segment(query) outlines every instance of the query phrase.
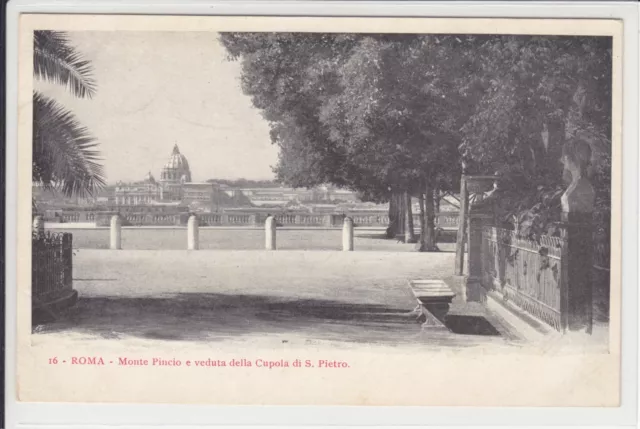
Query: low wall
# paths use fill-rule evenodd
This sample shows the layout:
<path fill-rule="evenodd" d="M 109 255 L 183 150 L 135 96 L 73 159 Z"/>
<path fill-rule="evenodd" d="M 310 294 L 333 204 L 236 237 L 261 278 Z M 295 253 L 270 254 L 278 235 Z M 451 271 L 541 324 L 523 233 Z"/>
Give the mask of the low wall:
<path fill-rule="evenodd" d="M 217 213 L 201 213 L 197 214 L 200 226 L 263 226 L 268 215 L 273 213 L 279 226 L 318 227 L 341 227 L 345 215 L 351 217 L 356 227 L 387 227 L 389 223 L 389 217 L 387 212 L 373 212 L 369 211 L 341 213 L 312 213 L 236 211 Z M 189 215 L 187 211 L 177 212 L 157 212 L 103 211 L 96 212 L 86 211 L 65 211 L 46 217 L 46 222 L 73 223 L 80 223 L 95 222 L 97 226 L 109 226 L 111 217 L 116 214 L 120 214 L 123 226 L 186 226 Z M 436 227 L 445 230 L 456 230 L 459 219 L 458 212 L 443 212 L 436 215 Z M 414 227 L 419 229 L 420 219 L 419 214 L 414 214 Z"/>
<path fill-rule="evenodd" d="M 120 213 L 121 221 L 123 226 L 179 226 L 186 225 L 188 220 L 189 214 L 187 213 Z M 112 218 L 118 212 L 104 212 L 102 213 L 97 213 L 95 217 L 96 226 L 109 226 Z"/>

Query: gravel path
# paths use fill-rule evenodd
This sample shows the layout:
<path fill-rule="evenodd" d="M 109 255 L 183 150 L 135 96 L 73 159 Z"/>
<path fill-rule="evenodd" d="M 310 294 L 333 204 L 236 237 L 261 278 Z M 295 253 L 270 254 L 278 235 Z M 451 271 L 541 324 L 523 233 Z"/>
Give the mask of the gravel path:
<path fill-rule="evenodd" d="M 454 253 L 342 252 L 268 251 L 118 251 L 82 249 L 76 252 L 74 263 L 74 287 L 79 291 L 80 301 L 66 319 L 37 329 L 35 340 L 55 337 L 85 340 L 134 339 L 159 342 L 174 341 L 256 344 L 269 339 L 279 343 L 309 344 L 314 343 L 385 345 L 390 346 L 431 343 L 460 346 L 505 342 L 501 336 L 460 335 L 447 332 L 425 335 L 411 312 L 416 305 L 406 281 L 416 278 L 444 278 L 451 275 Z"/>

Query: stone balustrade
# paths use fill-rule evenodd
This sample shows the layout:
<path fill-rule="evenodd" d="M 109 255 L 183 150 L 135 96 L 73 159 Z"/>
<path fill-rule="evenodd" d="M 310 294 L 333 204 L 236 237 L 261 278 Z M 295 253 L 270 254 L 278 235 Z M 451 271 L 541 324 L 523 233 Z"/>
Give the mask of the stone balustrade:
<path fill-rule="evenodd" d="M 109 225 L 110 231 L 110 243 L 109 248 L 113 250 L 118 250 L 122 249 L 122 222 L 123 216 L 116 214 L 110 217 Z M 197 250 L 200 248 L 199 243 L 199 232 L 200 226 L 199 217 L 193 214 L 189 216 L 187 223 L 187 250 Z M 277 249 L 277 221 L 276 216 L 268 216 L 265 220 L 264 226 L 265 236 L 265 249 L 272 251 Z M 349 217 L 344 217 L 342 229 L 342 251 L 354 251 L 354 221 Z M 36 216 L 34 220 L 34 230 L 40 230 L 42 222 L 40 217 Z M 286 222 L 287 218 L 282 219 Z"/>
<path fill-rule="evenodd" d="M 94 212 L 86 211 L 63 211 L 45 218 L 46 222 L 69 223 L 91 223 L 95 222 L 96 226 L 109 227 L 112 216 L 119 214 L 123 226 L 188 226 L 189 212 L 136 212 L 98 211 Z M 389 217 L 387 212 L 359 212 L 355 211 L 342 214 L 332 213 L 297 213 L 293 212 L 279 213 L 272 213 L 278 226 L 289 227 L 319 227 L 338 228 L 342 227 L 345 215 L 353 220 L 354 227 L 366 227 L 381 228 L 389 226 Z M 215 226 L 263 227 L 269 213 L 265 212 L 245 212 L 235 211 L 227 213 L 201 213 L 197 214 L 200 227 Z M 436 227 L 444 229 L 457 229 L 459 218 L 458 212 L 443 212 L 436 215 Z M 420 225 L 419 214 L 414 214 L 414 224 L 417 229 Z"/>

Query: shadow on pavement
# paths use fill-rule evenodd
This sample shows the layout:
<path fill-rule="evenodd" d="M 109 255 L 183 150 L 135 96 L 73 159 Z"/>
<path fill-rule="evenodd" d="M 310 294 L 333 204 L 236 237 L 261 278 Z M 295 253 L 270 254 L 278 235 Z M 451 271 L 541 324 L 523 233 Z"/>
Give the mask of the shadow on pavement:
<path fill-rule="evenodd" d="M 175 295 L 160 297 L 86 297 L 79 300 L 77 306 L 68 313 L 64 319 L 36 328 L 37 332 L 42 334 L 65 331 L 79 332 L 105 338 L 115 339 L 126 336 L 135 336 L 140 338 L 179 341 L 205 340 L 210 341 L 222 340 L 240 336 L 295 333 L 311 339 L 393 344 L 414 340 L 421 329 L 411 309 L 395 308 L 385 306 L 347 303 L 319 299 L 289 300 L 272 296 L 254 295 L 230 295 L 211 293 L 180 293 Z"/>
<path fill-rule="evenodd" d="M 459 334 L 474 335 L 497 336 L 501 335 L 499 331 L 483 316 L 471 315 L 462 315 L 456 314 L 454 315 L 447 315 L 445 322 L 446 326 L 454 333 Z"/>

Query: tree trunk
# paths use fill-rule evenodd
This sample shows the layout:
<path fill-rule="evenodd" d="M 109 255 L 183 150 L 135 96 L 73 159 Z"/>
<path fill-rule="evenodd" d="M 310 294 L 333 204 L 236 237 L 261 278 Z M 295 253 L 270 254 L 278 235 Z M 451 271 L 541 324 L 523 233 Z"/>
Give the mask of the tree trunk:
<path fill-rule="evenodd" d="M 396 214 L 397 210 L 395 202 L 395 194 L 392 194 L 389 200 L 389 205 L 388 214 L 389 222 L 388 226 L 386 230 L 386 238 L 392 238 L 395 236 L 395 232 L 397 228 Z"/>
<path fill-rule="evenodd" d="M 404 204 L 405 207 L 404 238 L 405 243 L 415 243 L 416 241 L 414 230 L 412 208 L 411 199 L 411 195 L 406 191 L 403 196 Z"/>
<path fill-rule="evenodd" d="M 425 191 L 423 215 L 421 221 L 421 236 L 417 250 L 424 252 L 429 252 L 440 251 L 437 246 L 435 224 L 435 199 L 434 190 L 430 182 L 427 181 L 424 187 Z M 421 205 L 421 211 L 422 209 L 422 203 Z"/>
<path fill-rule="evenodd" d="M 400 240 L 404 240 L 404 235 L 406 228 L 406 205 L 405 205 L 403 193 L 396 193 L 397 218 L 398 226 L 397 232 L 394 238 Z"/>
<path fill-rule="evenodd" d="M 425 200 L 424 196 L 421 192 L 419 195 L 420 221 L 420 237 L 424 237 L 426 233 L 426 221 L 425 204 Z"/>
<path fill-rule="evenodd" d="M 424 238 L 426 235 L 426 220 L 425 203 L 425 199 L 424 194 L 420 193 L 419 198 L 420 218 L 419 216 L 420 224 L 420 234 L 419 239 L 416 244 L 415 249 L 418 251 L 423 251 L 423 246 Z"/>
<path fill-rule="evenodd" d="M 401 237 L 404 233 L 404 212 L 403 195 L 397 192 L 393 192 L 390 199 L 389 206 L 389 226 L 386 232 L 387 238 L 396 238 Z"/>
<path fill-rule="evenodd" d="M 435 220 L 435 214 L 434 195 L 433 188 L 427 180 L 425 188 L 425 195 L 427 196 L 425 202 L 425 218 L 426 222 L 425 235 L 425 243 L 426 251 L 439 251 L 436 241 Z"/>

